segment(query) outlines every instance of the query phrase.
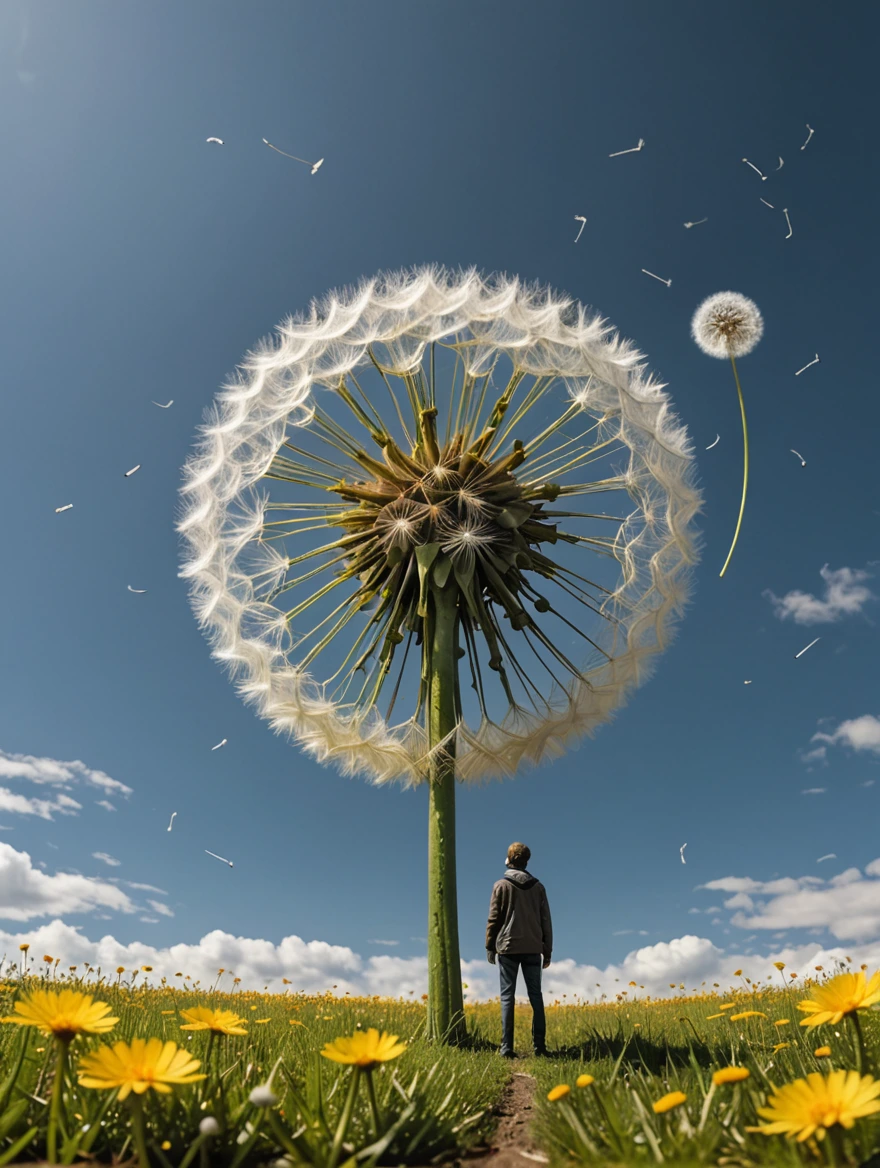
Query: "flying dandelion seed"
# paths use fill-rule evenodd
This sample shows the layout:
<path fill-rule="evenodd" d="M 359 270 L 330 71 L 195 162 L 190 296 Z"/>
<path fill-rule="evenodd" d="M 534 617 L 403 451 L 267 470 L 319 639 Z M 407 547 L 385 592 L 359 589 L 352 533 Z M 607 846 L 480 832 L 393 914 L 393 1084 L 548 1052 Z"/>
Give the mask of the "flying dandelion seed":
<path fill-rule="evenodd" d="M 759 202 L 761 202 L 766 206 L 771 209 L 775 209 L 774 205 L 770 204 L 766 199 L 760 198 Z"/>
<path fill-rule="evenodd" d="M 788 228 L 788 234 L 784 237 L 786 240 L 792 237 L 793 231 L 787 207 L 782 209 L 785 216 Z"/>
<path fill-rule="evenodd" d="M 640 270 L 645 274 L 647 274 L 656 280 L 663 283 L 667 285 L 667 287 L 671 287 L 672 279 L 665 279 L 645 269 Z"/>
<path fill-rule="evenodd" d="M 837 858 L 837 855 L 834 853 L 829 853 L 818 858 L 816 862 L 820 863 Z"/>
<path fill-rule="evenodd" d="M 56 514 L 62 513 L 69 510 L 73 508 L 73 504 L 68 504 L 54 509 Z"/>
<path fill-rule="evenodd" d="M 645 140 L 640 138 L 636 147 L 610 154 L 609 157 L 615 157 L 634 152 L 639 152 L 645 146 Z"/>
<path fill-rule="evenodd" d="M 752 683 L 752 681 L 750 680 L 746 680 L 742 683 L 745 685 L 751 685 Z"/>
<path fill-rule="evenodd" d="M 226 745 L 228 741 L 225 737 L 224 739 L 211 748 L 212 751 L 215 751 Z"/>
<path fill-rule="evenodd" d="M 173 812 L 171 816 L 167 829 L 167 833 L 172 831 L 173 821 L 177 814 L 177 812 Z"/>
<path fill-rule="evenodd" d="M 586 217 L 579 215 L 575 215 L 574 219 L 581 222 L 581 226 L 574 242 L 578 242 L 587 221 Z"/>
<path fill-rule="evenodd" d="M 806 467 L 806 462 L 801 454 L 794 449 L 790 447 L 790 452 L 796 455 L 800 461 L 802 467 Z"/>
<path fill-rule="evenodd" d="M 689 221 L 684 223 L 683 226 L 688 229 L 706 222 L 708 221 L 708 216 L 698 221 Z"/>
<path fill-rule="evenodd" d="M 691 325 L 692 335 L 699 348 L 708 355 L 719 358 L 729 358 L 734 374 L 742 417 L 744 452 L 744 468 L 741 504 L 733 541 L 720 574 L 723 578 L 730 562 L 739 534 L 745 507 L 748 479 L 748 435 L 745 410 L 735 357 L 749 354 L 759 342 L 763 333 L 763 319 L 757 305 L 747 297 L 735 292 L 720 292 L 709 297 L 700 304 L 694 314 Z"/>
<path fill-rule="evenodd" d="M 680 847 L 680 856 L 682 864 L 686 864 L 684 853 L 686 846 L 687 848 L 687 842 Z"/>
<path fill-rule="evenodd" d="M 784 167 L 784 162 L 781 156 L 778 157 L 779 164 L 777 168 L 776 169 L 777 172 L 782 169 L 783 165 Z"/>
<path fill-rule="evenodd" d="M 152 400 L 152 403 L 160 408 L 165 409 L 170 408 L 173 404 L 174 399 L 170 399 L 168 403 L 164 404 L 158 403 Z"/>
<path fill-rule="evenodd" d="M 292 155 L 281 150 L 263 138 L 263 142 L 272 149 L 286 157 L 290 158 L 296 161 L 301 162 L 311 167 L 311 174 L 314 175 L 320 168 L 325 160 L 322 158 L 314 163 L 305 160 Z"/>
<path fill-rule="evenodd" d="M 807 138 L 803 145 L 799 148 L 802 152 L 809 143 L 815 131 L 806 123 L 806 128 L 808 129 L 809 133 Z"/>
<path fill-rule="evenodd" d="M 223 857 L 216 854 L 206 849 L 205 850 L 206 854 L 228 865 L 230 868 L 234 868 L 233 862 L 229 861 Z"/>
<path fill-rule="evenodd" d="M 124 472 L 124 477 L 128 478 L 137 472 L 140 468 L 142 464 L 138 464 L 126 472 Z"/>
<path fill-rule="evenodd" d="M 818 642 L 822 637 L 817 637 L 795 655 L 795 659 L 799 658 Z"/>
<path fill-rule="evenodd" d="M 191 580 L 194 610 L 245 699 L 317 758 L 381 783 L 429 784 L 429 1036 L 461 1034 L 462 1014 L 453 845 L 455 778 L 472 783 L 562 754 L 568 744 L 603 723 L 645 675 L 647 659 L 668 643 L 671 622 L 686 600 L 694 551 L 690 524 L 699 506 L 688 440 L 639 353 L 572 299 L 515 278 L 421 268 L 379 276 L 314 304 L 256 350 L 221 394 L 185 472 L 183 532 L 189 546 L 181 575 Z"/>
<path fill-rule="evenodd" d="M 745 163 L 759 175 L 763 181 L 767 181 L 767 176 L 762 173 L 758 168 L 746 158 L 742 158 L 741 162 Z"/>
<path fill-rule="evenodd" d="M 132 593 L 137 594 L 146 594 L 147 590 L 136 589 L 131 587 L 130 585 L 127 585 L 127 590 Z"/>
<path fill-rule="evenodd" d="M 715 440 L 708 446 L 704 449 L 709 450 L 715 447 L 719 443 L 720 439 L 720 434 L 717 434 Z"/>
<path fill-rule="evenodd" d="M 820 359 L 818 353 L 816 353 L 814 359 L 808 363 L 803 367 L 797 371 L 796 370 L 795 376 L 798 376 L 805 371 L 805 370 L 818 363 L 820 363 Z"/>
<path fill-rule="evenodd" d="M 206 143 L 213 143 L 221 145 L 224 145 L 224 141 L 218 137 L 209 137 L 206 139 Z"/>

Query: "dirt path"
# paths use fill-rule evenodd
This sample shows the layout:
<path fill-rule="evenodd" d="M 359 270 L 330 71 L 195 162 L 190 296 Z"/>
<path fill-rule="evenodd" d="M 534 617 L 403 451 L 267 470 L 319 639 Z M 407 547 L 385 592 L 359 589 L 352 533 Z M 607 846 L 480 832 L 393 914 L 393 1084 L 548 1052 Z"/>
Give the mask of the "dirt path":
<path fill-rule="evenodd" d="M 547 1158 L 529 1136 L 528 1129 L 533 1113 L 533 1099 L 536 1083 L 534 1076 L 521 1073 L 514 1073 L 504 1091 L 494 1113 L 499 1117 L 498 1126 L 493 1134 L 489 1145 L 472 1149 L 462 1157 L 454 1161 L 454 1165 L 463 1168 L 527 1168 L 530 1163 L 547 1163 Z"/>

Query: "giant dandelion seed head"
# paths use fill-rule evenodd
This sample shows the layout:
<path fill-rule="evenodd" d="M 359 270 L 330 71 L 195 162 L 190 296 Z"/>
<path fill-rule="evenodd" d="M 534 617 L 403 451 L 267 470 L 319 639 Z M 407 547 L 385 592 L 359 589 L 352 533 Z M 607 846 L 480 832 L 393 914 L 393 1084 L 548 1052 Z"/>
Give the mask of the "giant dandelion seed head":
<path fill-rule="evenodd" d="M 691 327 L 693 339 L 703 352 L 713 357 L 724 358 L 744 356 L 754 349 L 763 335 L 764 324 L 762 315 L 754 301 L 739 293 L 727 291 L 714 294 L 705 299 L 697 308 L 692 319 Z"/>
<path fill-rule="evenodd" d="M 513 278 L 432 267 L 389 273 L 327 296 L 251 352 L 215 402 L 185 472 L 180 528 L 188 546 L 181 574 L 190 580 L 195 612 L 247 701 L 319 759 L 333 759 L 344 772 L 412 784 L 425 779 L 432 750 L 428 723 L 432 661 L 441 645 L 457 659 L 455 769 L 462 780 L 513 774 L 521 764 L 555 756 L 611 716 L 665 644 L 684 601 L 695 556 L 692 520 L 699 506 L 687 437 L 637 351 L 572 299 Z"/>

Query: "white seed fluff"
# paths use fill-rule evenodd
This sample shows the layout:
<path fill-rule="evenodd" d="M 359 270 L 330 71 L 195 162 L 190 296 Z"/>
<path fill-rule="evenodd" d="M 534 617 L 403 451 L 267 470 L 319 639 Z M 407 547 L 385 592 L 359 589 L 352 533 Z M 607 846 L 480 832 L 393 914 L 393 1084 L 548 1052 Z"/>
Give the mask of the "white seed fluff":
<path fill-rule="evenodd" d="M 693 339 L 702 351 L 708 355 L 722 359 L 743 356 L 751 352 L 763 336 L 764 324 L 761 313 L 754 301 L 739 293 L 725 291 L 711 295 L 699 305 L 692 318 L 691 329 Z"/>
<path fill-rule="evenodd" d="M 278 1102 L 278 1098 L 267 1085 L 261 1085 L 253 1089 L 250 1093 L 249 1100 L 252 1105 L 262 1108 L 274 1106 Z"/>
<path fill-rule="evenodd" d="M 211 1136 L 219 1134 L 220 1129 L 218 1121 L 212 1116 L 205 1116 L 200 1122 L 199 1127 L 201 1135 L 209 1135 Z"/>

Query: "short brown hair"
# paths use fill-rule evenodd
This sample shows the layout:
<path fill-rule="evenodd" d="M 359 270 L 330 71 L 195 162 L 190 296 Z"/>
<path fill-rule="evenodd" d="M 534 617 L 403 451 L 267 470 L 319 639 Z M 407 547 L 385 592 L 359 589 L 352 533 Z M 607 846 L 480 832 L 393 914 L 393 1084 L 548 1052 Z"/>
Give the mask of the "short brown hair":
<path fill-rule="evenodd" d="M 507 861 L 513 867 L 525 869 L 531 856 L 530 850 L 525 844 L 518 842 L 514 842 L 509 847 L 507 853 Z"/>

